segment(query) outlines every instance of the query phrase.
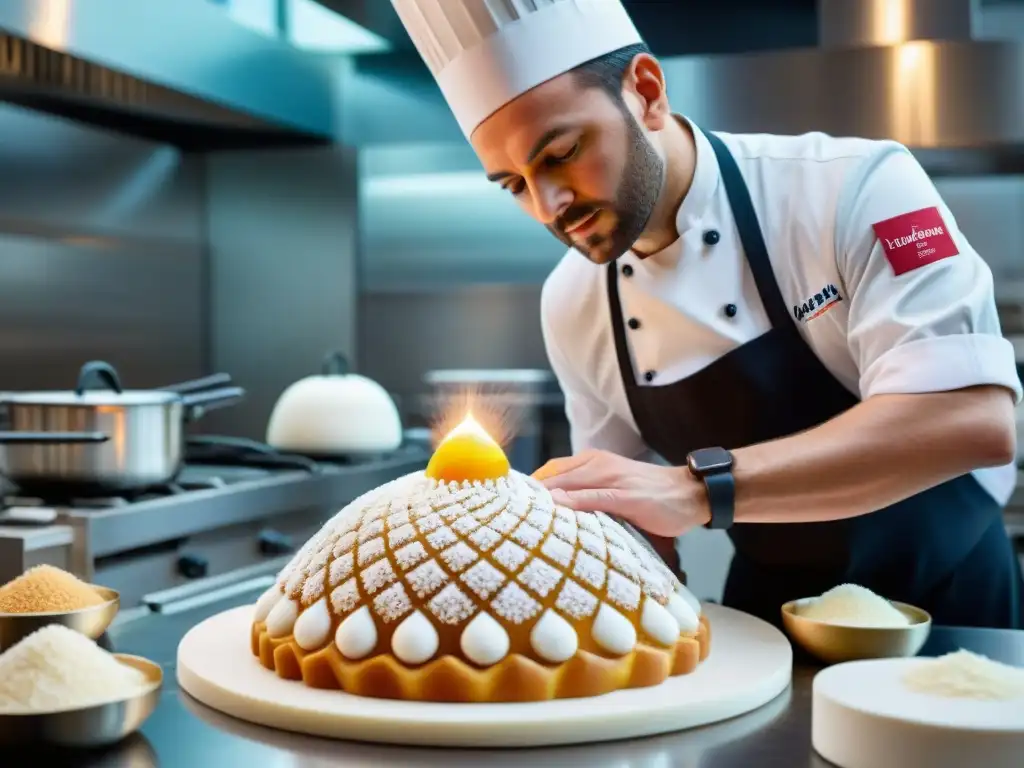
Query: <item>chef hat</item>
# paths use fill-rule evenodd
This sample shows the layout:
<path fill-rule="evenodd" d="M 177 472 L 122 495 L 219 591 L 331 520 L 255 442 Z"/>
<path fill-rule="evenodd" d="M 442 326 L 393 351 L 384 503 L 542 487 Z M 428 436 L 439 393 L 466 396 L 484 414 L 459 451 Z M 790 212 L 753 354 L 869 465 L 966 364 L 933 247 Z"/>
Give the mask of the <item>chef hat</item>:
<path fill-rule="evenodd" d="M 642 40 L 620 0 L 391 0 L 400 19 L 432 73 L 467 138 L 489 116 L 523 93 L 588 61 Z"/>

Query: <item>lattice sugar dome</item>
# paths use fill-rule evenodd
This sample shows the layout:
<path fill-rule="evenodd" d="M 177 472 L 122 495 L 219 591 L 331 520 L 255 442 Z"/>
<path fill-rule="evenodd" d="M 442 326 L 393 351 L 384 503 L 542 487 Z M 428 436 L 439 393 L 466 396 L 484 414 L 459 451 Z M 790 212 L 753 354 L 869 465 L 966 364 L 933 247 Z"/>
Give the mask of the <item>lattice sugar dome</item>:
<path fill-rule="evenodd" d="M 698 602 L 654 554 L 609 516 L 556 506 L 547 490 L 527 476 L 511 470 L 498 480 L 444 483 L 418 471 L 379 488 L 346 506 L 305 545 L 256 605 L 253 627 L 253 651 L 267 668 L 315 687 L 339 688 L 358 695 L 423 700 L 468 701 L 538 700 L 601 694 L 619 688 L 658 684 L 670 675 L 690 673 L 708 653 L 711 632 Z"/>

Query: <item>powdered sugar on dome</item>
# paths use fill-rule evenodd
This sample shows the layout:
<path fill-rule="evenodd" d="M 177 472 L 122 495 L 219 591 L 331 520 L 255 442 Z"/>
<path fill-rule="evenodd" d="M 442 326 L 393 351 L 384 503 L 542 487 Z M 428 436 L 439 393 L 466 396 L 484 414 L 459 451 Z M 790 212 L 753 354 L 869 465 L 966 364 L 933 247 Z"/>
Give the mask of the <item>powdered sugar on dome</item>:
<path fill-rule="evenodd" d="M 359 545 L 357 552 L 357 558 L 360 565 L 365 565 L 373 562 L 384 555 L 385 551 L 385 543 L 382 537 L 377 537 Z"/>
<path fill-rule="evenodd" d="M 568 568 L 572 561 L 575 551 L 573 546 L 557 536 L 549 536 L 544 542 L 541 548 L 541 553 L 547 558 L 558 565 L 564 568 Z"/>
<path fill-rule="evenodd" d="M 569 618 L 581 620 L 591 616 L 596 612 L 599 600 L 589 591 L 573 581 L 567 580 L 563 586 L 556 601 L 555 606 L 558 610 Z"/>
<path fill-rule="evenodd" d="M 539 597 L 544 598 L 555 588 L 562 576 L 561 571 L 549 565 L 540 558 L 533 558 L 524 568 L 518 577 L 518 581 Z"/>
<path fill-rule="evenodd" d="M 464 570 L 479 558 L 479 556 L 474 548 L 465 542 L 459 541 L 443 551 L 440 556 L 451 572 L 458 573 Z"/>
<path fill-rule="evenodd" d="M 514 471 L 497 481 L 441 484 L 416 471 L 357 499 L 328 521 L 280 573 L 276 583 L 257 603 L 255 621 L 273 624 L 275 638 L 302 631 L 303 648 L 322 638 L 325 645 L 334 642 L 347 658 L 362 658 L 363 654 L 392 652 L 405 664 L 421 664 L 440 654 L 461 655 L 478 667 L 496 663 L 511 652 L 549 663 L 561 662 L 579 646 L 618 656 L 642 642 L 671 645 L 675 625 L 684 634 L 695 632 L 692 620 L 680 621 L 679 583 L 663 563 L 613 519 L 604 514 L 578 512 L 554 505 L 551 495 L 535 480 Z M 323 614 L 326 610 L 336 633 L 329 633 Z M 302 620 L 313 605 L 318 613 Z"/>
<path fill-rule="evenodd" d="M 334 614 L 338 616 L 344 616 L 354 610 L 360 601 L 360 595 L 355 579 L 350 579 L 331 592 L 330 599 Z"/>
<path fill-rule="evenodd" d="M 455 584 L 449 584 L 430 601 L 429 606 L 432 614 L 442 623 L 452 625 L 459 625 L 474 614 L 475 608 L 473 601 Z"/>
<path fill-rule="evenodd" d="M 319 570 L 307 578 L 302 588 L 301 597 L 301 601 L 304 606 L 312 605 L 315 602 L 324 594 L 325 581 L 327 576 L 327 568 L 322 566 Z"/>
<path fill-rule="evenodd" d="M 474 565 L 461 576 L 461 580 L 479 597 L 483 600 L 487 600 L 497 592 L 499 588 L 503 586 L 507 579 L 505 575 L 497 568 L 486 560 L 481 560 Z"/>
<path fill-rule="evenodd" d="M 329 584 L 331 587 L 336 586 L 350 577 L 353 571 L 354 561 L 352 552 L 346 552 L 345 554 L 337 558 L 331 563 L 329 571 Z"/>
<path fill-rule="evenodd" d="M 481 526 L 470 534 L 469 539 L 480 551 L 487 552 L 491 550 L 503 540 L 502 535 L 488 526 Z"/>
<path fill-rule="evenodd" d="M 387 525 L 390 530 L 396 530 L 401 528 L 405 525 L 410 523 L 410 519 L 408 510 L 400 510 L 402 511 L 395 512 L 388 516 L 387 521 Z"/>
<path fill-rule="evenodd" d="M 396 576 L 390 562 L 386 559 L 382 559 L 375 562 L 361 573 L 363 590 L 371 596 L 391 583 L 395 580 Z"/>
<path fill-rule="evenodd" d="M 438 564 L 435 560 L 429 560 L 422 565 L 410 572 L 406 578 L 417 597 L 424 598 L 431 595 L 449 580 L 449 576 Z"/>
<path fill-rule="evenodd" d="M 609 601 L 618 607 L 631 611 L 638 609 L 641 596 L 641 590 L 638 584 L 613 569 L 608 572 L 607 593 Z"/>
<path fill-rule="evenodd" d="M 465 536 L 481 526 L 481 523 L 470 514 L 466 513 L 456 519 L 452 523 L 452 528 L 460 535 Z"/>
<path fill-rule="evenodd" d="M 404 523 L 399 526 L 391 530 L 388 534 L 388 543 L 392 550 L 416 538 L 416 528 L 410 523 Z"/>
<path fill-rule="evenodd" d="M 408 571 L 420 563 L 428 557 L 427 552 L 422 543 L 415 541 L 394 551 L 394 558 L 399 567 L 403 571 Z"/>
<path fill-rule="evenodd" d="M 585 551 L 594 557 L 604 559 L 607 550 L 604 538 L 601 535 L 585 528 L 581 528 L 578 533 L 579 543 Z"/>
<path fill-rule="evenodd" d="M 514 625 L 521 624 L 535 616 L 541 610 L 541 605 L 515 583 L 510 583 L 501 590 L 491 604 L 492 610 L 499 616 Z"/>
<path fill-rule="evenodd" d="M 583 551 L 578 551 L 572 573 L 577 579 L 595 589 L 599 590 L 604 586 L 607 570 L 603 561 Z"/>
<path fill-rule="evenodd" d="M 529 552 L 511 541 L 505 541 L 495 551 L 493 555 L 496 562 L 510 572 L 515 572 L 526 560 L 529 556 Z"/>
<path fill-rule="evenodd" d="M 413 610 L 412 603 L 403 584 L 397 583 L 382 592 L 374 598 L 374 608 L 376 613 L 386 623 L 390 623 L 405 616 Z"/>

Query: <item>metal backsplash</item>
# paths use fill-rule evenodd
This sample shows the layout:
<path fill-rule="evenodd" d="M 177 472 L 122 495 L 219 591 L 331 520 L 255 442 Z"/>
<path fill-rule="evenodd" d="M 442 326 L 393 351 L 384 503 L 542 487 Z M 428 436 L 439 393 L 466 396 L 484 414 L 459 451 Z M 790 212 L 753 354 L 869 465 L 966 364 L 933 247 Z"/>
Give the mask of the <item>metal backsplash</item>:
<path fill-rule="evenodd" d="M 291 382 L 319 372 L 322 357 L 332 349 L 356 358 L 356 152 L 342 147 L 321 148 L 214 153 L 208 156 L 208 232 L 211 261 L 211 349 L 213 368 L 230 372 L 248 392 L 243 404 L 209 414 L 207 428 L 262 441 L 270 413 L 279 395 Z"/>
<path fill-rule="evenodd" d="M 68 121 L 9 106 L 0 106 L 0 285 L 0 389 L 67 388 L 73 384 L 78 367 L 87 360 L 102 357 L 116 366 L 130 386 L 153 386 L 201 375 L 207 367 L 203 201 L 203 173 L 201 161 L 168 147 L 89 128 Z"/>
<path fill-rule="evenodd" d="M 333 349 L 355 356 L 356 270 L 356 168 L 354 151 L 338 147 L 221 152 L 198 155 L 11 106 L 0 106 L 0 279 L 0 389 L 71 388 L 82 362 L 99 358 L 116 365 L 126 386 L 153 387 L 218 371 L 229 371 L 249 395 L 241 405 L 211 414 L 199 427 L 262 440 L 272 406 L 286 385 L 318 370 L 323 355 Z"/>

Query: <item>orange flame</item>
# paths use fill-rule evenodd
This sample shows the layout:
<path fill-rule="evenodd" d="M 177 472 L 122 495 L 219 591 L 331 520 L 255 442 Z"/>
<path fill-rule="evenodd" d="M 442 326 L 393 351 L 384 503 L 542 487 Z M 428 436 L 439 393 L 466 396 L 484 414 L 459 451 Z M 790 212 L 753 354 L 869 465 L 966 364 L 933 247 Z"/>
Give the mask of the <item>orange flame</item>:
<path fill-rule="evenodd" d="M 521 410 L 513 395 L 500 392 L 464 387 L 453 393 L 438 396 L 434 403 L 434 415 L 431 426 L 433 444 L 436 449 L 446 437 L 470 416 L 489 437 L 504 449 L 508 448 L 517 433 L 521 416 Z"/>

